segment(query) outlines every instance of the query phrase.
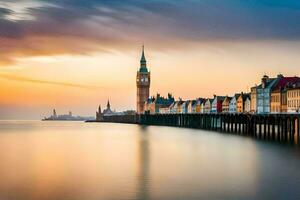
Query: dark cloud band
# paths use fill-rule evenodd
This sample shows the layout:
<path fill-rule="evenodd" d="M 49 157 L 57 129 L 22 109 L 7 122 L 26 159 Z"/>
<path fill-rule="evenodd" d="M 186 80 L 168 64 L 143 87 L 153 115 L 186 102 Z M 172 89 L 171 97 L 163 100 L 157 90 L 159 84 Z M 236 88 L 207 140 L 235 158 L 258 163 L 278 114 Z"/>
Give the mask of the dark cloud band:
<path fill-rule="evenodd" d="M 9 20 L 6 16 L 18 14 L 12 8 L 4 8 L 0 3 L 0 39 L 1 43 L 0 50 L 1 60 L 13 60 L 13 56 L 23 56 L 72 53 L 84 54 L 97 50 L 107 51 L 133 45 L 141 41 L 151 42 L 154 46 L 165 46 L 169 48 L 175 43 L 191 43 L 206 40 L 230 40 L 234 39 L 245 40 L 263 40 L 267 39 L 278 40 L 300 40 L 300 3 L 296 0 L 251 0 L 247 1 L 233 0 L 153 0 L 150 1 L 134 0 L 54 0 L 48 1 L 26 0 L 26 2 L 33 2 L 38 6 L 26 7 L 25 12 L 32 17 L 32 20 Z M 12 4 L 22 6 L 22 2 L 14 0 L 8 0 Z"/>

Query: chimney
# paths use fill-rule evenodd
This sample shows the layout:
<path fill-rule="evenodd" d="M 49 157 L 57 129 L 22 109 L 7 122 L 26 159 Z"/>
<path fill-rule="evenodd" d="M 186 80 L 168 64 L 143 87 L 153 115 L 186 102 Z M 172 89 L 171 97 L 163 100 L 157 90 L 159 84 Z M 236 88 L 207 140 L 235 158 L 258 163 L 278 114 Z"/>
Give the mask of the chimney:
<path fill-rule="evenodd" d="M 264 75 L 261 81 L 262 83 L 262 88 L 265 88 L 266 83 L 269 78 L 267 75 Z"/>
<path fill-rule="evenodd" d="M 278 78 L 282 78 L 285 77 L 281 74 L 278 74 L 277 77 Z"/>

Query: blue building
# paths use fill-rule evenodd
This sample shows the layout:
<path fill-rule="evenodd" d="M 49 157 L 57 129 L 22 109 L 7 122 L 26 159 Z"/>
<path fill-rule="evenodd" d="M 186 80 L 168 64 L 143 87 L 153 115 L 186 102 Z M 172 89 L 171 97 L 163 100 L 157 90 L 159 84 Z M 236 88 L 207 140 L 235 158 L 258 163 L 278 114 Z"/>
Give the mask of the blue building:
<path fill-rule="evenodd" d="M 264 75 L 261 81 L 261 84 L 256 87 L 257 99 L 257 113 L 260 114 L 265 114 L 270 113 L 270 108 L 271 92 L 273 87 L 276 83 L 278 78 L 270 78 L 266 75 Z"/>

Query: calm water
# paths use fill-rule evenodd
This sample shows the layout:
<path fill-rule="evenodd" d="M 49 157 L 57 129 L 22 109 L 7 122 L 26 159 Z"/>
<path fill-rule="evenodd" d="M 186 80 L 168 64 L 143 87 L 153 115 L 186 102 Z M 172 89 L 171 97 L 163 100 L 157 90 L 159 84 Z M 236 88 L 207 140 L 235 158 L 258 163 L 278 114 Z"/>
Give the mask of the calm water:
<path fill-rule="evenodd" d="M 134 125 L 114 124 L 105 124 L 73 122 L 8 121 L 0 121 L 0 200 L 106 200 L 138 199 L 143 200 L 152 199 L 156 200 L 223 199 L 300 199 L 300 151 L 297 147 L 257 141 L 244 137 L 216 133 L 198 130 L 163 127 L 143 127 Z"/>

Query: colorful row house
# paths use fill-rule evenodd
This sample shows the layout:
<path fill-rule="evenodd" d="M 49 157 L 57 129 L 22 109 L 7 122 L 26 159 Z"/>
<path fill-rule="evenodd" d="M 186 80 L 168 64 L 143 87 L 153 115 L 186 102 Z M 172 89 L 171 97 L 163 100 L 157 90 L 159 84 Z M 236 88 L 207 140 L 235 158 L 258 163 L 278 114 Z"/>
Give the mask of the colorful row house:
<path fill-rule="evenodd" d="M 222 113 L 229 113 L 229 108 L 230 102 L 232 98 L 233 97 L 226 96 L 222 103 Z"/>
<path fill-rule="evenodd" d="M 211 106 L 211 113 L 221 113 L 222 111 L 222 104 L 224 100 L 226 97 L 222 96 L 218 96 L 214 95 L 214 99 Z"/>
<path fill-rule="evenodd" d="M 217 96 L 215 95 L 213 99 L 207 99 L 199 98 L 195 100 L 191 100 L 183 101 L 181 98 L 177 101 L 173 101 L 169 106 L 165 104 L 159 106 L 159 114 L 182 114 L 205 113 L 242 113 L 246 113 L 250 112 L 251 107 L 250 106 L 251 103 L 250 98 L 250 94 L 240 93 L 242 94 L 236 94 L 232 97 L 224 96 Z M 148 111 L 150 108 L 149 114 L 153 114 L 157 112 L 155 109 L 158 106 L 152 106 L 154 105 L 148 102 Z M 156 98 L 153 97 L 148 100 L 151 102 Z"/>
<path fill-rule="evenodd" d="M 289 87 L 287 91 L 287 112 L 292 113 L 299 113 L 300 111 L 300 83 L 297 83 L 290 86 Z"/>
<path fill-rule="evenodd" d="M 300 83 L 300 77 L 285 77 L 280 74 L 275 78 L 269 78 L 267 75 L 263 76 L 262 80 L 260 85 L 251 88 L 251 111 L 249 112 L 261 114 L 275 113 L 279 113 L 296 112 L 288 108 L 288 99 L 291 97 L 288 97 L 289 90 L 293 90 L 292 86 Z"/>
<path fill-rule="evenodd" d="M 167 98 L 162 97 L 159 93 L 158 95 L 157 93 L 156 97 L 151 97 L 145 102 L 144 109 L 146 113 L 151 114 L 156 114 L 164 112 L 169 113 L 169 108 L 175 100 L 173 96 L 170 94 L 169 93 Z"/>
<path fill-rule="evenodd" d="M 215 99 L 206 99 L 206 100 L 203 106 L 204 106 L 203 109 L 203 113 L 211 113 L 212 105 L 212 104 L 214 100 Z"/>
<path fill-rule="evenodd" d="M 201 98 L 199 98 L 195 101 L 197 102 L 196 105 L 196 113 L 204 113 L 204 107 L 205 99 Z"/>
<path fill-rule="evenodd" d="M 239 94 L 235 94 L 231 99 L 229 103 L 229 113 L 237 113 L 237 101 L 238 97 L 242 94 L 237 93 Z"/>
<path fill-rule="evenodd" d="M 259 85 L 252 87 L 250 93 L 237 93 L 232 96 L 220 96 L 214 95 L 214 98 L 199 98 L 192 100 L 183 101 L 180 97 L 178 101 L 175 101 L 172 95 L 169 93 L 167 98 L 162 97 L 158 94 L 154 97 L 149 98 L 145 105 L 145 111 L 150 114 L 173 114 L 212 113 L 255 113 L 259 114 L 278 113 L 300 113 L 300 77 L 285 77 L 279 73 L 274 79 L 266 75 L 263 76 Z"/>
<path fill-rule="evenodd" d="M 236 112 L 239 113 L 250 113 L 251 107 L 251 101 L 250 99 L 251 97 L 249 93 L 245 94 L 246 93 L 241 93 L 237 99 L 236 110 L 237 108 Z"/>

